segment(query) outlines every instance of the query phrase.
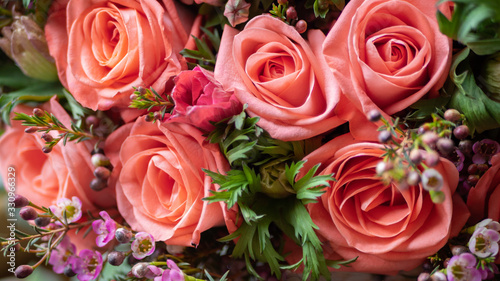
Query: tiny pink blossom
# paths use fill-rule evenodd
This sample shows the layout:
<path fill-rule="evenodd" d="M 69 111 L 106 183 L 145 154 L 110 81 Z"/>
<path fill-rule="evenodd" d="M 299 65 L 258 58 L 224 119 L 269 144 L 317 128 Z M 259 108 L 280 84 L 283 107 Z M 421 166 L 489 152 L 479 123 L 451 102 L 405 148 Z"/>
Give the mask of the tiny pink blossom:
<path fill-rule="evenodd" d="M 117 226 L 117 224 L 109 215 L 106 211 L 102 211 L 98 214 L 105 220 L 97 220 L 92 223 L 92 227 L 94 231 L 98 235 L 96 239 L 96 245 L 99 247 L 103 247 L 112 240 L 113 240 Z"/>
<path fill-rule="evenodd" d="M 87 281 L 95 279 L 98 277 L 102 269 L 103 265 L 102 255 L 98 251 L 94 251 L 87 249 L 83 249 L 80 253 L 78 257 L 72 257 L 72 267 L 73 271 L 77 274 L 77 278 L 81 281 Z"/>
<path fill-rule="evenodd" d="M 161 279 L 156 279 L 153 281 L 181 281 L 185 280 L 184 275 L 182 271 L 175 263 L 175 262 L 169 259 L 167 262 L 169 269 L 164 270 Z"/>
<path fill-rule="evenodd" d="M 490 229 L 483 227 L 478 227 L 474 232 L 469 241 L 469 249 L 472 253 L 481 258 L 486 258 L 492 256 L 497 256 L 499 249 L 500 234 L 495 230 Z"/>
<path fill-rule="evenodd" d="M 71 200 L 67 198 L 61 198 L 57 200 L 56 205 L 50 206 L 50 209 L 54 215 L 64 222 L 65 215 L 67 223 L 77 222 L 82 217 L 82 213 L 81 208 L 82 208 L 82 204 L 79 198 L 74 195 Z"/>
<path fill-rule="evenodd" d="M 139 232 L 135 235 L 135 239 L 132 243 L 131 248 L 133 252 L 132 254 L 135 258 L 139 260 L 144 258 L 152 254 L 155 250 L 155 241 L 152 235 L 148 233 L 144 232 Z"/>
<path fill-rule="evenodd" d="M 71 258 L 69 258 L 76 254 L 76 246 L 70 242 L 70 240 L 66 235 L 56 248 L 51 251 L 49 262 L 53 267 L 53 271 L 58 274 L 62 274 L 66 266 L 70 264 Z"/>
<path fill-rule="evenodd" d="M 250 3 L 247 3 L 243 0 L 229 0 L 226 5 L 225 7 L 224 16 L 227 17 L 227 18 L 229 22 L 233 27 L 248 20 L 249 13 L 249 9 L 251 5 Z"/>
<path fill-rule="evenodd" d="M 432 168 L 428 169 L 426 169 L 422 174 L 422 181 L 423 187 L 424 189 L 429 191 L 431 190 L 436 191 L 440 191 L 443 185 L 443 178 L 441 174 L 436 170 Z"/>
<path fill-rule="evenodd" d="M 481 273 L 476 269 L 476 265 L 477 261 L 475 256 L 470 253 L 463 253 L 458 256 L 453 256 L 449 261 L 446 272 L 447 272 L 448 281 L 481 281 Z"/>

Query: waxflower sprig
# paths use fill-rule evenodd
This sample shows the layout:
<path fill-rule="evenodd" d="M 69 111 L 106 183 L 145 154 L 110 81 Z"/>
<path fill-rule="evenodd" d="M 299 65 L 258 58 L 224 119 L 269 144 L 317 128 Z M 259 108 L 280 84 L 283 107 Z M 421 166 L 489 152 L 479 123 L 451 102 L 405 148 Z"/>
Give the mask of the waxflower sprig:
<path fill-rule="evenodd" d="M 65 145 L 67 141 L 73 141 L 80 142 L 91 139 L 100 138 L 92 133 L 92 125 L 89 133 L 86 132 L 81 128 L 72 122 L 70 129 L 68 128 L 52 114 L 39 108 L 33 108 L 33 115 L 29 115 L 24 113 L 15 113 L 13 120 L 18 120 L 23 121 L 22 125 L 29 126 L 25 131 L 26 133 L 45 132 L 40 136 L 45 142 L 45 146 L 41 149 L 45 153 L 50 153 L 55 145 L 57 145 L 62 140 L 63 144 Z M 56 136 L 50 135 L 51 130 L 60 133 Z"/>
<path fill-rule="evenodd" d="M 150 89 L 141 87 L 137 87 L 130 97 L 131 101 L 130 108 L 140 109 L 144 109 L 148 111 L 146 118 L 147 121 L 151 121 L 162 120 L 167 112 L 170 113 L 174 106 L 174 102 L 170 95 L 163 96 L 159 94 L 152 88 Z M 166 86 L 166 92 L 169 92 L 174 86 L 174 82 L 172 78 L 167 81 Z M 155 109 L 155 111 L 151 110 Z"/>
<path fill-rule="evenodd" d="M 422 183 L 423 188 L 428 191 L 434 203 L 441 203 L 444 199 L 444 194 L 441 190 L 443 179 L 441 174 L 433 168 L 439 163 L 439 156 L 450 157 L 454 153 L 458 153 L 451 135 L 460 140 L 465 139 L 470 133 L 469 129 L 466 125 L 461 124 L 464 117 L 456 109 L 449 109 L 444 112 L 444 119 L 435 113 L 431 114 L 432 120 L 423 124 L 416 129 L 410 130 L 403 129 L 405 126 L 401 124 L 398 117 L 390 122 L 383 117 L 378 111 L 369 112 L 368 119 L 373 122 L 382 122 L 382 126 L 379 127 L 379 132 L 378 139 L 381 143 L 386 144 L 385 149 L 384 160 L 379 163 L 376 170 L 382 181 L 387 184 L 393 181 L 397 182 L 399 187 L 403 189 Z"/>

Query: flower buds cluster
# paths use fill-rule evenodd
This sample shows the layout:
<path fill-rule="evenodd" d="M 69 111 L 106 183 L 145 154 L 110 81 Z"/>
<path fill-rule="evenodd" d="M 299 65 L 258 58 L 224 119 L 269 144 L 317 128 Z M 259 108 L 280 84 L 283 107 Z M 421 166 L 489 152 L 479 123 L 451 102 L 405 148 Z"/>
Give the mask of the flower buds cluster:
<path fill-rule="evenodd" d="M 102 190 L 108 186 L 108 181 L 111 175 L 112 166 L 110 162 L 109 158 L 104 155 L 102 150 L 93 151 L 91 161 L 95 168 L 94 173 L 95 178 L 90 182 L 90 188 L 96 191 Z"/>

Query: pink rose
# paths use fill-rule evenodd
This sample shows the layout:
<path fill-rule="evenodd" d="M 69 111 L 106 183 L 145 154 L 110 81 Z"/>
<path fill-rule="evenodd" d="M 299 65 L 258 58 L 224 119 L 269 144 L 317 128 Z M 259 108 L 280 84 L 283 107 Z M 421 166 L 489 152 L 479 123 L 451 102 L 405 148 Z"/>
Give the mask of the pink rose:
<path fill-rule="evenodd" d="M 91 162 L 91 155 L 95 142 L 91 141 L 86 141 L 78 143 L 68 141 L 65 146 L 61 143 L 57 144 L 50 153 L 44 154 L 41 149 L 46 143 L 40 138 L 41 133 L 28 134 L 23 131 L 28 127 L 21 125 L 22 121 L 12 121 L 12 126 L 7 128 L 6 132 L 0 137 L 0 162 L 1 176 L 6 187 L 8 182 L 7 167 L 15 167 L 16 186 L 15 193 L 24 196 L 38 205 L 48 207 L 61 198 L 71 198 L 75 196 L 82 200 L 82 212 L 91 211 L 97 215 L 97 211 L 116 207 L 115 191 L 112 185 L 101 191 L 95 191 L 90 188 L 90 182 L 94 177 L 93 173 L 94 167 Z M 42 109 L 54 114 L 65 126 L 70 127 L 70 117 L 54 98 L 50 102 L 43 105 Z M 78 235 L 72 235 L 72 240 L 80 249 L 95 246 L 95 239 L 90 236 L 82 241 L 82 232 Z M 33 109 L 25 106 L 19 106 L 13 111 L 31 114 Z"/>
<path fill-rule="evenodd" d="M 209 204 L 201 199 L 211 195 L 210 190 L 217 189 L 210 178 L 201 169 L 223 172 L 229 170 L 229 165 L 216 144 L 210 144 L 206 142 L 202 132 L 190 125 L 179 123 L 156 123 L 146 122 L 142 116 L 135 123 L 122 126 L 107 138 L 105 151 L 115 167 L 113 173 L 117 180 L 116 188 L 118 207 L 121 214 L 134 230 L 150 233 L 157 240 L 165 241 L 169 244 L 186 246 L 197 245 L 200 239 L 200 233 L 212 227 L 224 224 L 222 209 L 220 204 Z"/>
<path fill-rule="evenodd" d="M 376 0 L 370 1 L 352 0 L 346 6 L 338 20 L 328 34 L 323 45 L 323 53 L 327 63 L 336 77 L 344 95 L 352 102 L 352 106 L 341 107 L 338 115 L 350 121 L 351 131 L 356 138 L 369 136 L 376 140 L 375 125 L 367 121 L 366 114 L 373 109 L 377 109 L 387 116 L 399 112 L 424 97 L 438 97 L 438 91 L 446 80 L 451 58 L 451 40 L 440 32 L 436 17 L 436 0 Z"/>
<path fill-rule="evenodd" d="M 175 105 L 171 118 L 168 120 L 190 124 L 206 132 L 212 131 L 215 127 L 209 122 L 217 122 L 241 112 L 242 108 L 241 104 L 234 95 L 223 90 L 221 86 L 215 79 L 212 73 L 197 66 L 191 71 L 182 71 L 175 79 L 176 84 L 171 95 Z"/>
<path fill-rule="evenodd" d="M 50 53 L 55 59 L 61 82 L 83 106 L 93 109 L 106 110 L 114 106 L 127 107 L 130 101 L 129 97 L 135 86 L 152 87 L 158 92 L 163 93 L 167 79 L 187 68 L 185 61 L 179 53 L 188 42 L 189 37 L 186 31 L 191 29 L 193 17 L 188 13 L 183 12 L 180 18 L 175 3 L 171 0 L 156 1 L 152 0 L 110 1 L 98 0 L 79 1 L 71 0 L 57 0 L 52 4 L 45 30 Z"/>
<path fill-rule="evenodd" d="M 265 15 L 252 18 L 241 32 L 226 25 L 222 38 L 215 71 L 215 77 L 223 86 L 226 91 L 234 91 L 235 96 L 244 104 L 248 104 L 247 112 L 252 116 L 257 116 L 261 118 L 258 124 L 267 131 L 275 138 L 283 140 L 300 140 L 315 136 L 334 128 L 344 122 L 337 117 L 334 110 L 340 98 L 340 91 L 324 60 L 316 57 L 315 53 L 319 53 L 321 44 L 325 36 L 319 31 L 309 32 L 309 42 L 304 40 L 294 27 L 286 24 L 280 20 L 270 16 Z"/>
<path fill-rule="evenodd" d="M 442 189 L 446 198 L 442 204 L 434 204 L 421 185 L 402 189 L 396 184 L 384 185 L 375 174 L 376 165 L 383 159 L 384 146 L 378 143 L 356 142 L 349 133 L 334 139 L 306 157 L 307 162 L 302 171 L 308 171 L 314 164 L 321 163 L 319 174 L 334 174 L 336 179 L 321 197 L 318 203 L 307 206 L 314 223 L 320 228 L 316 231 L 324 242 L 325 257 L 332 259 L 350 259 L 359 256 L 358 260 L 345 270 L 385 274 L 394 274 L 401 270 L 411 270 L 425 261 L 426 257 L 435 253 L 453 236 L 457 235 L 468 219 L 469 215 L 463 201 L 455 191 L 458 183 L 458 172 L 452 163 L 444 159 L 434 168 L 442 174 L 444 181 Z"/>
<path fill-rule="evenodd" d="M 471 188 L 467 200 L 467 204 L 471 213 L 470 222 L 474 224 L 486 218 L 490 218 L 496 221 L 499 221 L 500 217 L 500 153 L 498 153 L 491 158 L 492 165 L 479 180 L 475 187 Z"/>

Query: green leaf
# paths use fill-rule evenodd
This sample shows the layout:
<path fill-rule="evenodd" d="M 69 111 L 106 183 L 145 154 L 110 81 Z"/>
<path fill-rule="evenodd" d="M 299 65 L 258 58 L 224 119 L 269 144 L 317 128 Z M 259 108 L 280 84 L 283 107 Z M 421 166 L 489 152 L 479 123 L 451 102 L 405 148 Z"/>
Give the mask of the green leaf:
<path fill-rule="evenodd" d="M 86 115 L 91 113 L 91 110 L 84 108 L 81 104 L 77 102 L 71 94 L 65 89 L 62 90 L 63 94 L 67 102 L 70 111 L 74 119 L 78 119 Z"/>

